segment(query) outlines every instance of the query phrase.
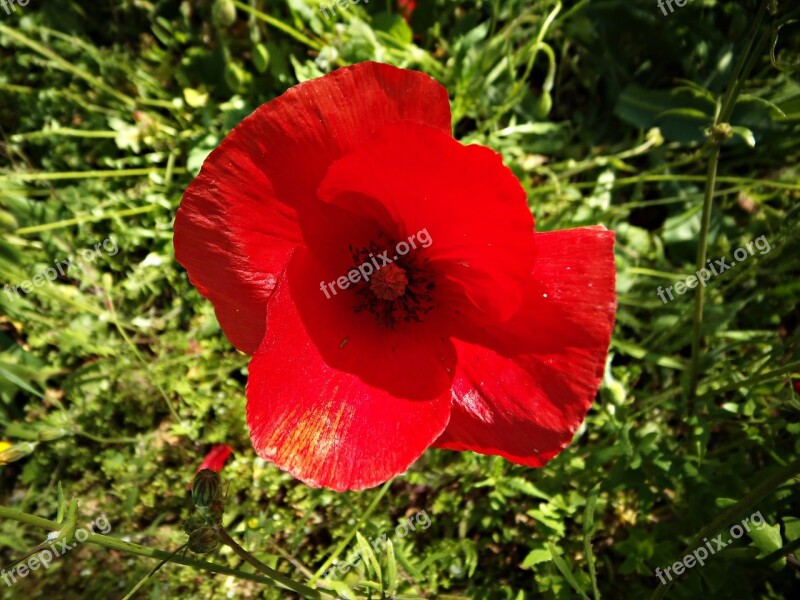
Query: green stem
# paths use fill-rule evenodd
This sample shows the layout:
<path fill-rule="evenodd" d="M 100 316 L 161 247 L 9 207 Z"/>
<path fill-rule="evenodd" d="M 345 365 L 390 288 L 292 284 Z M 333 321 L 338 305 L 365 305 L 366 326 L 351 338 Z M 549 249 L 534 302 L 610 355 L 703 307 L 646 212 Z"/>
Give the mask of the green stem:
<path fill-rule="evenodd" d="M 738 60 L 732 72 L 730 81 L 715 120 L 712 130 L 726 124 L 732 113 L 737 98 L 755 62 L 755 58 L 759 53 L 763 44 L 764 37 L 753 47 L 763 22 L 769 0 L 763 0 L 749 37 L 747 45 Z M 711 149 L 707 170 L 700 236 L 697 251 L 696 268 L 698 272 L 705 267 L 707 259 L 707 246 L 711 212 L 717 177 L 717 172 L 723 139 L 713 138 L 714 143 Z M 694 412 L 694 407 L 700 362 L 705 286 L 697 286 L 695 294 L 695 306 L 692 331 L 692 349 L 686 389 L 690 414 Z"/>
<path fill-rule="evenodd" d="M 86 215 L 73 218 L 27 227 L 20 228 L 14 231 L 14 235 L 24 235 L 32 233 L 38 233 L 84 223 L 89 222 L 95 222 L 107 219 L 129 216 L 158 210 L 164 208 L 158 205 L 152 204 L 144 206 L 113 212 L 105 213 L 98 215 Z"/>
<path fill-rule="evenodd" d="M 711 211 L 716 183 L 717 172 L 721 150 L 721 144 L 714 144 L 709 159 L 701 223 L 701 228 L 696 263 L 696 268 L 698 272 L 705 267 L 707 259 L 707 245 L 710 222 Z M 689 399 L 692 403 L 696 393 L 696 386 L 699 369 L 699 362 L 701 338 L 701 331 L 703 316 L 705 286 L 698 286 L 695 295 L 695 303 L 693 319 L 692 346 L 688 380 Z"/>
<path fill-rule="evenodd" d="M 213 563 L 180 556 L 173 556 L 173 553 L 155 549 L 124 541 L 105 535 L 93 533 L 89 533 L 85 541 L 92 544 L 130 554 L 160 560 L 169 559 L 171 562 L 218 574 L 232 576 L 238 578 L 271 585 L 278 583 L 286 586 L 286 581 L 290 581 L 296 586 L 304 587 L 278 573 L 280 579 L 246 572 Z M 0 518 L 7 518 L 41 528 L 53 531 L 61 530 L 63 526 L 59 523 L 7 507 L 0 506 Z"/>
<path fill-rule="evenodd" d="M 708 178 L 703 175 L 670 175 L 658 175 L 636 176 L 618 179 L 614 183 L 615 189 L 623 186 L 643 183 L 672 182 L 680 181 L 691 182 L 704 182 Z M 745 177 L 724 176 L 716 178 L 718 182 L 742 185 L 760 186 L 789 191 L 800 191 L 800 185 L 772 180 L 759 180 Z M 540 195 L 557 190 L 558 186 L 552 184 L 535 187 L 531 194 Z M 596 181 L 570 183 L 569 187 L 577 189 L 593 188 L 597 185 Z"/>
<path fill-rule="evenodd" d="M 308 598 L 316 600 L 320 600 L 323 594 L 334 598 L 336 594 L 330 594 L 327 592 L 309 587 L 299 583 L 271 568 L 257 559 L 235 541 L 222 526 L 218 525 L 215 530 L 220 539 L 228 546 L 241 558 L 250 564 L 258 570 L 286 587 Z"/>
<path fill-rule="evenodd" d="M 335 558 L 339 555 L 355 536 L 357 532 L 362 525 L 371 515 L 374 510 L 389 488 L 391 481 L 387 481 L 377 493 L 368 507 L 358 520 L 349 534 L 342 541 L 309 581 L 310 584 L 314 584 L 318 579 L 332 563 Z"/>
<path fill-rule="evenodd" d="M 112 322 L 125 342 L 132 351 L 134 355 L 144 369 L 149 371 L 151 367 L 151 363 L 140 353 L 136 345 L 127 334 L 118 317 L 112 297 L 109 290 L 106 290 L 105 297 L 111 318 Z M 182 423 L 183 421 L 166 392 L 158 381 L 154 377 L 153 383 L 163 398 L 172 416 L 178 423 Z"/>
<path fill-rule="evenodd" d="M 292 27 L 273 17 L 249 6 L 238 0 L 233 0 L 236 7 L 240 9 L 289 35 L 300 42 L 315 50 L 319 50 L 323 47 L 324 43 L 313 40 Z"/>
<path fill-rule="evenodd" d="M 784 546 L 762 558 L 758 560 L 765 565 L 769 565 L 778 560 L 784 558 L 793 553 L 800 547 L 800 538 L 798 538 Z"/>
<path fill-rule="evenodd" d="M 116 98 L 131 107 L 136 105 L 136 101 L 118 90 L 108 85 L 101 80 L 87 72 L 61 56 L 51 49 L 46 47 L 16 30 L 0 23 L 0 32 L 52 61 L 56 67 L 72 74 L 86 81 L 98 90 L 102 91 Z"/>
<path fill-rule="evenodd" d="M 52 136 L 77 137 L 91 139 L 102 139 L 106 138 L 113 139 L 119 134 L 115 131 L 101 130 L 83 130 L 71 128 L 54 128 L 56 129 L 34 131 L 30 132 L 15 134 L 10 136 L 10 140 L 16 143 L 26 140 L 44 138 Z"/>
<path fill-rule="evenodd" d="M 61 172 L 53 173 L 22 173 L 18 172 L 9 174 L 4 174 L 0 175 L 0 182 L 11 181 L 15 182 L 22 181 L 45 181 L 75 179 L 130 177 L 148 176 L 152 174 L 164 173 L 166 169 L 150 168 L 135 168 L 133 169 L 101 170 Z M 184 173 L 187 171 L 183 168 L 175 168 L 172 173 Z"/>
<path fill-rule="evenodd" d="M 187 542 L 176 549 L 169 558 L 163 560 L 144 577 L 130 590 L 122 600 L 131 600 L 139 589 L 147 582 L 168 562 L 181 551 L 186 549 L 189 543 Z"/>

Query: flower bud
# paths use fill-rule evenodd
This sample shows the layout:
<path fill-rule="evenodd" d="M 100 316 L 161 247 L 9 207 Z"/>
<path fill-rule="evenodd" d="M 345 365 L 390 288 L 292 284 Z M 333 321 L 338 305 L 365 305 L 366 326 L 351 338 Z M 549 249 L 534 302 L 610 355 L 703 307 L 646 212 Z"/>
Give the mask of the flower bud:
<path fill-rule="evenodd" d="M 189 549 L 196 553 L 207 553 L 212 551 L 219 545 L 219 540 L 217 535 L 213 528 L 209 527 L 204 527 L 194 531 L 190 535 L 188 545 Z"/>
<path fill-rule="evenodd" d="M 184 524 L 183 529 L 186 534 L 191 535 L 195 531 L 200 529 L 208 525 L 207 519 L 198 515 L 194 515 L 186 520 Z"/>
<path fill-rule="evenodd" d="M 11 444 L 7 442 L 0 442 L 0 465 L 4 465 L 18 460 L 32 453 L 36 447 L 36 443 L 28 442 L 23 442 L 16 444 Z"/>
<path fill-rule="evenodd" d="M 241 92 L 245 84 L 247 78 L 244 70 L 235 63 L 229 63 L 225 65 L 224 74 L 224 78 L 226 83 L 231 90 L 235 92 Z"/>
<path fill-rule="evenodd" d="M 545 90 L 539 98 L 535 107 L 535 115 L 537 119 L 544 120 L 549 114 L 552 108 L 553 101 L 551 93 L 549 91 Z"/>
<path fill-rule="evenodd" d="M 192 496 L 195 506 L 199 508 L 209 508 L 220 495 L 221 485 L 221 481 L 219 475 L 215 472 L 209 469 L 202 469 L 195 476 L 192 486 Z"/>
<path fill-rule="evenodd" d="M 208 512 L 208 516 L 216 523 L 221 523 L 222 518 L 224 510 L 224 504 L 222 498 L 217 498 L 212 504 Z"/>
<path fill-rule="evenodd" d="M 270 56 L 268 50 L 264 45 L 259 43 L 253 48 L 252 61 L 257 71 L 262 74 L 265 73 L 269 65 Z"/>
<path fill-rule="evenodd" d="M 230 27 L 236 20 L 236 8 L 232 0 L 216 0 L 212 8 L 212 18 L 217 25 L 224 27 Z"/>

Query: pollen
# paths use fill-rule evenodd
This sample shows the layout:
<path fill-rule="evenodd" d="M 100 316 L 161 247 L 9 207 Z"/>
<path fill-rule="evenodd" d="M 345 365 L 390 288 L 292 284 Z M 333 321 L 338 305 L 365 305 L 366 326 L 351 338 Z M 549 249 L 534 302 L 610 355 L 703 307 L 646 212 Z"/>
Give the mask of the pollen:
<path fill-rule="evenodd" d="M 397 247 L 393 242 L 379 235 L 377 240 L 372 241 L 367 247 L 359 248 L 350 247 L 355 267 L 370 262 L 376 267 L 367 281 L 363 280 L 354 286 L 360 299 L 353 310 L 357 313 L 365 312 L 371 314 L 376 320 L 379 326 L 392 329 L 403 323 L 422 322 L 435 305 L 434 298 L 435 283 L 433 272 L 426 258 L 416 248 L 405 255 L 389 258 L 390 251 Z"/>
<path fill-rule="evenodd" d="M 408 279 L 404 270 L 395 264 L 389 264 L 378 271 L 373 277 L 370 283 L 370 288 L 375 297 L 381 300 L 392 302 L 401 297 L 405 292 L 408 285 Z"/>

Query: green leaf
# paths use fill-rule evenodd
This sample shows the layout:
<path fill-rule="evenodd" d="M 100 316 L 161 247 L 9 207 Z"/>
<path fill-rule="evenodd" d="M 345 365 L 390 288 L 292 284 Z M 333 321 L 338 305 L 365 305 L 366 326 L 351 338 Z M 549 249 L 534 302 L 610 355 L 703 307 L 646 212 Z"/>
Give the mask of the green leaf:
<path fill-rule="evenodd" d="M 773 117 L 784 118 L 786 117 L 785 112 L 775 104 L 763 98 L 757 97 L 755 96 L 742 94 L 737 100 L 736 105 L 752 103 L 759 105 L 767 109 Z"/>
<path fill-rule="evenodd" d="M 634 83 L 625 88 L 617 101 L 615 112 L 621 119 L 642 129 L 649 129 L 658 126 L 666 140 L 687 143 L 700 143 L 704 141 L 704 126 L 711 122 L 715 104 L 706 99 L 684 91 L 648 90 Z"/>
<path fill-rule="evenodd" d="M 396 590 L 397 569 L 396 565 L 393 545 L 391 540 L 389 540 L 386 547 L 387 553 L 387 563 L 386 576 L 384 581 L 385 585 L 385 591 L 390 595 L 394 595 Z"/>
<path fill-rule="evenodd" d="M 328 583 L 330 587 L 337 594 L 337 598 L 343 598 L 346 600 L 357 600 L 358 597 L 354 591 L 345 583 L 341 581 L 335 580 Z"/>
<path fill-rule="evenodd" d="M 751 545 L 759 550 L 758 559 L 766 556 L 778 550 L 782 547 L 783 543 L 779 524 L 773 525 L 765 525 L 759 529 L 751 526 L 749 533 L 753 543 Z M 782 557 L 770 565 L 775 570 L 779 570 L 786 565 L 786 557 Z"/>
<path fill-rule="evenodd" d="M 268 70 L 270 55 L 265 45 L 259 43 L 254 46 L 252 54 L 252 61 L 257 71 L 262 74 Z"/>
<path fill-rule="evenodd" d="M 395 13 L 382 12 L 372 18 L 372 24 L 375 30 L 384 32 L 394 39 L 404 45 L 410 45 L 413 40 L 413 32 L 408 24 L 403 17 Z"/>
<path fill-rule="evenodd" d="M 44 399 L 43 395 L 32 387 L 26 382 L 18 377 L 10 371 L 0 366 L 0 376 L 4 377 L 9 381 L 18 387 L 39 398 Z M 12 368 L 12 365 L 8 366 Z"/>
<path fill-rule="evenodd" d="M 548 543 L 547 546 L 552 556 L 553 561 L 558 570 L 573 589 L 580 594 L 581 598 L 585 600 L 589 600 L 585 590 L 580 585 L 577 580 L 568 563 L 561 557 L 557 553 L 556 547 L 552 543 Z"/>
<path fill-rule="evenodd" d="M 743 139 L 747 145 L 751 147 L 755 147 L 756 141 L 754 133 L 749 129 L 745 127 L 741 126 L 732 126 L 733 133 Z"/>
<path fill-rule="evenodd" d="M 357 544 L 361 550 L 362 558 L 368 571 L 376 575 L 377 579 L 381 580 L 381 570 L 379 562 L 369 543 L 367 541 L 358 531 L 356 534 Z"/>
<path fill-rule="evenodd" d="M 64 494 L 63 493 L 62 484 L 59 479 L 57 486 L 57 496 L 58 508 L 56 521 L 60 523 L 63 521 L 65 515 L 67 510 L 67 506 Z"/>
<path fill-rule="evenodd" d="M 552 560 L 553 556 L 549 550 L 543 548 L 539 548 L 530 551 L 519 567 L 526 570 L 535 565 Z"/>
<path fill-rule="evenodd" d="M 595 600 L 599 600 L 600 594 L 597 585 L 597 581 L 593 554 L 591 540 L 592 535 L 596 528 L 594 522 L 594 514 L 601 484 L 597 484 L 591 491 L 586 501 L 583 524 L 583 536 L 584 550 L 589 570 L 593 593 Z"/>

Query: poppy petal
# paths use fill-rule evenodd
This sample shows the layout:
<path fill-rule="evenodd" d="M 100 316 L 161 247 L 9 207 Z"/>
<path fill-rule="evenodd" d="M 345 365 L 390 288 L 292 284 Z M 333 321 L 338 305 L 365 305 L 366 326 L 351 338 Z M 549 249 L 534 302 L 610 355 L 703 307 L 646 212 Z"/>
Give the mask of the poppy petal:
<path fill-rule="evenodd" d="M 434 128 L 409 123 L 385 127 L 367 144 L 333 164 L 318 190 L 320 198 L 358 214 L 370 215 L 401 242 L 423 231 L 431 241 L 424 249 L 425 258 L 441 274 L 437 294 L 455 312 L 476 312 L 465 306 L 468 302 L 491 319 L 505 320 L 519 310 L 533 255 L 533 219 L 527 205 L 525 192 L 514 175 L 503 163 L 500 155 L 486 147 L 475 145 L 466 146 Z"/>
<path fill-rule="evenodd" d="M 540 467 L 568 445 L 591 405 L 601 381 L 616 309 L 613 233 L 600 227 L 535 234 L 536 260 L 521 312 L 494 330 L 473 331 L 470 341 L 456 341 L 458 365 L 453 386 L 453 410 L 448 428 L 434 445 L 441 448 L 499 455 L 519 464 Z"/>
<path fill-rule="evenodd" d="M 456 360 L 456 352 L 452 342 L 439 328 L 434 312 L 422 323 L 401 323 L 395 328 L 380 327 L 374 316 L 365 310 L 357 310 L 361 298 L 350 289 L 321 290 L 326 272 L 306 248 L 299 248 L 291 260 L 287 273 L 289 288 L 304 327 L 319 354 L 330 367 L 356 375 L 367 384 L 380 388 L 396 396 L 418 400 L 425 400 L 439 396 L 450 388 Z"/>
<path fill-rule="evenodd" d="M 292 250 L 302 239 L 303 214 L 313 215 L 318 187 L 331 163 L 366 142 L 381 126 L 402 121 L 424 123 L 450 135 L 450 114 L 447 90 L 428 75 L 368 61 L 295 86 L 280 97 L 265 104 L 239 124 L 206 160 L 202 169 L 185 193 L 174 222 L 176 259 L 188 270 L 190 280 L 200 293 L 214 303 L 220 324 L 234 346 L 247 353 L 254 353 L 263 339 L 266 304 L 285 268 Z"/>
<path fill-rule="evenodd" d="M 197 472 L 204 469 L 209 469 L 218 472 L 223 468 L 228 458 L 232 452 L 232 448 L 225 444 L 218 444 L 213 446 L 197 469 Z"/>
<path fill-rule="evenodd" d="M 449 418 L 451 393 L 449 389 L 430 400 L 407 400 L 369 385 L 356 376 L 330 367 L 322 358 L 309 337 L 290 294 L 290 287 L 284 277 L 269 302 L 269 316 L 264 341 L 250 362 L 247 392 L 247 419 L 253 445 L 260 456 L 313 487 L 326 487 L 339 491 L 363 489 L 377 485 L 405 471 L 443 431 Z"/>

